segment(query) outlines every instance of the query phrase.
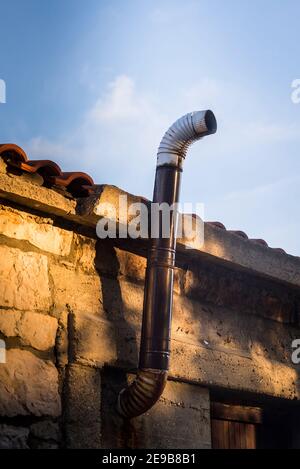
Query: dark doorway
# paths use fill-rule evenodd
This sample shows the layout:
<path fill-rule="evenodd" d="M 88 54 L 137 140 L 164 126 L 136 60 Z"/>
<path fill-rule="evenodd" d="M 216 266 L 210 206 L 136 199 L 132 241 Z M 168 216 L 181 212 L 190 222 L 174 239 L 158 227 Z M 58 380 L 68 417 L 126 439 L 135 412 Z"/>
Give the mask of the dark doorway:
<path fill-rule="evenodd" d="M 257 449 L 259 429 L 258 428 L 262 423 L 262 410 L 259 408 L 234 405 L 230 405 L 218 403 L 213 403 L 211 411 L 211 423 L 212 447 L 216 449 Z"/>
<path fill-rule="evenodd" d="M 211 423 L 212 447 L 216 449 L 258 449 L 262 448 L 279 449 L 283 449 L 295 447 L 295 440 L 293 420 L 293 413 L 290 409 L 281 409 L 265 406 L 254 407 L 238 405 L 232 405 L 214 402 L 211 407 Z"/>

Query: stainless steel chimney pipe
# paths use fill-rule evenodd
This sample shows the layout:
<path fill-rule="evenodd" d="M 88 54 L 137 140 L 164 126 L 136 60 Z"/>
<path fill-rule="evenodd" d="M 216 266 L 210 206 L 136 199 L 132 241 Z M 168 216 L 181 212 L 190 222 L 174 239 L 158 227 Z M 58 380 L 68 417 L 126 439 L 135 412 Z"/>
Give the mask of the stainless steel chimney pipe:
<path fill-rule="evenodd" d="M 139 366 L 136 377 L 132 383 L 120 392 L 118 400 L 118 412 L 125 418 L 132 418 L 142 414 L 151 408 L 160 397 L 166 384 L 169 367 L 170 349 L 170 336 L 172 312 L 173 286 L 173 275 L 175 263 L 176 239 L 176 222 L 177 214 L 176 210 L 170 210 L 170 231 L 168 237 L 163 237 L 161 222 L 159 227 L 159 237 L 150 239 L 145 284 L 141 342 L 140 347 Z M 179 202 L 180 183 L 182 171 L 182 165 L 189 147 L 195 141 L 207 135 L 215 133 L 217 129 L 216 119 L 212 111 L 208 110 L 189 113 L 177 120 L 166 132 L 158 148 L 156 173 L 153 199 L 153 203 L 167 203 L 170 207 Z"/>

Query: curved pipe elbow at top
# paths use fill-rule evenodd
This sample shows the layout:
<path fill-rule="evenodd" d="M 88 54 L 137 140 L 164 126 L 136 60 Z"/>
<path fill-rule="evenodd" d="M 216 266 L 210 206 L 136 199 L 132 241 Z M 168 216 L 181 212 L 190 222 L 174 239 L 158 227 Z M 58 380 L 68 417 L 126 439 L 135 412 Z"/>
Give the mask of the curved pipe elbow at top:
<path fill-rule="evenodd" d="M 212 110 L 205 110 L 188 113 L 177 120 L 167 131 L 164 135 L 160 143 L 157 154 L 157 165 L 172 164 L 181 166 L 182 159 L 186 158 L 187 150 L 191 144 L 205 136 L 216 133 L 217 129 L 217 122 Z"/>
<path fill-rule="evenodd" d="M 159 238 L 150 240 L 144 293 L 144 303 L 140 349 L 139 366 L 136 377 L 131 384 L 120 392 L 118 400 L 118 411 L 121 416 L 129 419 L 141 415 L 150 409 L 158 400 L 162 394 L 167 381 L 169 366 L 173 287 L 173 274 L 175 263 L 176 233 L 176 223 L 173 223 L 171 232 L 167 239 Z M 214 134 L 217 129 L 216 118 L 211 110 L 188 113 L 179 119 L 167 130 L 160 143 L 157 154 L 157 167 L 154 191 L 153 202 L 166 203 L 171 206 L 174 202 L 179 202 L 179 194 L 181 167 L 189 146 L 195 141 L 207 135 Z"/>

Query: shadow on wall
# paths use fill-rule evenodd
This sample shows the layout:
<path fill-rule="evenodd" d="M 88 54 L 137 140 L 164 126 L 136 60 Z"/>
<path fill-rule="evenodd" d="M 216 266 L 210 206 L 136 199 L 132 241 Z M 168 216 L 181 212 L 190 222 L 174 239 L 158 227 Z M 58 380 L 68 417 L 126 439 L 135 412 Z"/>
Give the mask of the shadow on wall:
<path fill-rule="evenodd" d="M 243 391 L 275 396 L 291 400 L 300 398 L 299 366 L 292 365 L 291 356 L 292 339 L 299 337 L 299 323 L 297 319 L 300 302 L 298 293 L 283 285 L 240 271 L 236 271 L 217 264 L 200 261 L 188 266 L 182 264 L 177 274 L 179 278 L 177 282 L 178 288 L 174 301 L 172 336 L 171 375 L 194 380 L 204 384 Z"/>
<path fill-rule="evenodd" d="M 291 324 L 296 295 L 273 284 L 241 272 L 235 272 L 208 262 L 197 262 L 196 266 L 177 268 L 175 283 L 174 313 L 172 331 L 171 374 L 173 378 L 206 385 L 249 392 L 293 399 L 299 397 L 299 373 L 289 360 L 289 349 L 292 338 L 299 333 L 299 325 Z M 102 294 L 101 309 L 88 328 L 82 323 L 83 342 L 85 347 L 94 343 L 98 350 L 98 357 L 103 357 L 102 384 L 101 408 L 102 446 L 111 448 L 156 447 L 161 444 L 176 447 L 175 440 L 182 437 L 185 448 L 193 444 L 175 430 L 173 439 L 169 433 L 167 440 L 162 440 L 160 424 L 163 414 L 171 424 L 176 418 L 184 420 L 184 426 L 188 425 L 183 416 L 186 411 L 168 404 L 163 408 L 159 402 L 147 415 L 125 422 L 115 411 L 118 393 L 127 383 L 126 369 L 133 371 L 138 362 L 139 338 L 142 316 L 143 284 L 143 270 L 145 262 L 140 264 L 139 256 L 116 248 L 109 240 L 97 241 L 95 264 L 100 279 Z M 286 323 L 280 322 L 277 318 L 281 319 L 286 313 Z M 155 435 L 155 441 L 151 439 L 150 434 Z M 275 298 L 274 287 L 277 294 Z"/>
<path fill-rule="evenodd" d="M 135 376 L 131 372 L 130 376 L 126 371 L 136 371 L 132 368 L 138 364 L 139 338 L 142 318 L 145 260 L 131 253 L 116 248 L 108 242 L 97 241 L 95 265 L 100 276 L 102 292 L 103 312 L 105 319 L 111 323 L 114 329 L 114 338 L 117 356 L 102 369 L 101 378 L 101 420 L 102 446 L 108 448 L 187 448 L 210 447 L 209 398 L 208 391 L 197 386 L 181 383 L 169 382 L 161 399 L 149 412 L 135 419 L 126 420 L 119 416 L 116 410 L 117 397 L 121 389 Z"/>
<path fill-rule="evenodd" d="M 101 284 L 103 313 L 106 320 L 110 322 L 114 328 L 113 335 L 114 333 L 116 359 L 115 362 L 116 366 L 120 364 L 128 367 L 132 367 L 132 363 L 138 363 L 138 347 L 136 333 L 136 328 L 128 320 L 131 316 L 135 316 L 134 303 L 125 305 L 124 298 L 124 291 L 122 292 L 120 281 L 122 275 L 119 261 L 116 250 L 110 241 L 97 241 L 96 248 L 95 268 L 98 271 Z M 130 356 L 130 362 L 126 357 Z"/>
<path fill-rule="evenodd" d="M 119 393 L 127 384 L 127 374 L 124 367 L 118 367 L 118 365 L 130 365 L 126 360 L 126 356 L 130 355 L 132 358 L 131 362 L 138 363 L 138 347 L 135 328 L 126 320 L 121 288 L 119 279 L 120 271 L 120 265 L 116 250 L 108 239 L 104 242 L 98 240 L 96 246 L 96 251 L 95 266 L 100 278 L 102 293 L 103 308 L 105 317 L 114 327 L 114 333 L 116 353 L 116 369 L 112 369 L 107 367 L 103 369 L 102 374 L 101 410 L 102 428 L 102 443 L 103 447 L 112 448 L 135 448 L 135 429 L 131 422 L 120 417 L 116 410 L 117 399 Z"/>

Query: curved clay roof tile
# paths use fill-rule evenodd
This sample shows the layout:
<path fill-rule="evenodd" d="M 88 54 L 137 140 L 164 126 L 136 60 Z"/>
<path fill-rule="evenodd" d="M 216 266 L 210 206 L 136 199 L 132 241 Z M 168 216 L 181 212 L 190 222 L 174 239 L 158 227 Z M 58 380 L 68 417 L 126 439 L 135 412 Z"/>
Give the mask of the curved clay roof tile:
<path fill-rule="evenodd" d="M 244 232 L 240 230 L 228 230 L 229 233 L 233 234 L 242 238 L 248 240 L 248 235 Z"/>
<path fill-rule="evenodd" d="M 81 172 L 64 172 L 60 175 L 56 177 L 55 178 L 55 184 L 61 185 L 67 187 L 72 183 L 77 182 L 90 186 L 94 185 L 94 181 L 93 180 L 88 174 Z"/>
<path fill-rule="evenodd" d="M 43 175 L 48 176 L 58 176 L 62 174 L 62 172 L 58 164 L 50 160 L 31 160 L 26 163 L 27 169 L 30 173 L 30 169 L 32 169 L 32 172 L 38 172 Z M 21 169 L 23 169 L 25 165 L 26 164 L 22 164 Z"/>
<path fill-rule="evenodd" d="M 205 222 L 209 225 L 214 226 L 223 230 L 226 230 L 226 228 L 224 224 L 218 221 L 211 221 L 213 222 L 208 221 L 210 222 Z"/>
<path fill-rule="evenodd" d="M 28 158 L 25 152 L 22 148 L 15 144 L 0 144 L 0 156 L 4 156 L 10 158 L 11 158 L 15 161 L 23 162 L 27 162 Z"/>
<path fill-rule="evenodd" d="M 265 240 L 261 239 L 250 239 L 250 241 L 256 244 L 258 244 L 262 246 L 268 247 L 268 243 Z"/>

